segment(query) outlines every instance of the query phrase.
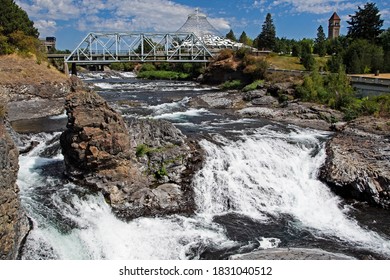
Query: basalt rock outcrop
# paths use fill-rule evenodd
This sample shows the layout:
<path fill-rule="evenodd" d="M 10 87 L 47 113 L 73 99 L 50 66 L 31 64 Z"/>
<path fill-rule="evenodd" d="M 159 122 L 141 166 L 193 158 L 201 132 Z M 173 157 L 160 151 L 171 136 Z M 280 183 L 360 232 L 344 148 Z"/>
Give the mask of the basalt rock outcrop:
<path fill-rule="evenodd" d="M 354 199 L 385 208 L 390 209 L 390 126 L 388 119 L 384 119 L 369 117 L 365 117 L 356 120 L 341 128 L 327 144 L 326 148 L 327 158 L 325 163 L 320 172 L 320 178 L 332 187 L 334 192 L 346 198 Z"/>
<path fill-rule="evenodd" d="M 142 216 L 192 212 L 194 207 L 192 190 L 189 186 L 188 179 L 193 169 L 191 163 L 197 160 L 193 155 L 193 150 L 181 132 L 168 122 L 149 120 L 132 121 L 127 125 L 119 114 L 109 107 L 102 97 L 91 91 L 77 91 L 67 97 L 65 106 L 68 116 L 67 130 L 61 135 L 61 144 L 67 171 L 69 177 L 103 193 L 105 197 L 118 217 L 125 219 L 129 219 Z"/>
<path fill-rule="evenodd" d="M 18 162 L 18 150 L 7 131 L 4 121 L 0 116 L 0 199 L 0 259 L 4 260 L 17 259 L 21 245 L 30 228 L 28 220 L 21 206 L 19 195 L 19 189 L 16 183 L 17 175 L 19 167 Z"/>
<path fill-rule="evenodd" d="M 298 248 L 274 248 L 270 249 L 260 250 L 245 254 L 234 255 L 230 256 L 229 260 L 351 260 L 355 258 L 348 256 L 343 254 L 330 252 L 320 249 Z"/>

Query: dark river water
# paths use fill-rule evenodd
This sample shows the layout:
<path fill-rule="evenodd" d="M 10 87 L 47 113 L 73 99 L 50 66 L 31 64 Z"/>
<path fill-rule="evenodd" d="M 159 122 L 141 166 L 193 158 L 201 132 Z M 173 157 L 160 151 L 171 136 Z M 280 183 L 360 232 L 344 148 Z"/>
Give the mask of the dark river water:
<path fill-rule="evenodd" d="M 255 250 L 279 247 L 294 247 L 317 248 L 345 254 L 360 259 L 373 258 L 390 259 L 390 219 L 387 211 L 365 207 L 356 208 L 346 203 L 330 191 L 328 187 L 317 179 L 318 170 L 325 160 L 324 144 L 331 134 L 326 132 L 286 125 L 260 119 L 246 119 L 233 117 L 228 111 L 189 107 L 191 98 L 201 94 L 213 92 L 215 88 L 203 86 L 193 82 L 159 81 L 144 81 L 135 79 L 131 73 L 118 74 L 108 77 L 100 73 L 84 75 L 83 79 L 127 119 L 138 118 L 164 119 L 172 122 L 189 137 L 195 137 L 205 151 L 206 159 L 203 167 L 196 175 L 193 182 L 197 212 L 190 217 L 178 215 L 142 218 L 124 222 L 115 217 L 102 196 L 90 193 L 79 186 L 69 182 L 63 176 L 63 159 L 58 147 L 58 136 L 65 127 L 66 121 L 65 115 L 34 121 L 22 121 L 14 124 L 25 142 L 35 141 L 39 143 L 30 153 L 20 156 L 20 169 L 18 179 L 23 204 L 35 224 L 23 250 L 23 259 L 225 259 L 233 254 L 250 252 Z"/>

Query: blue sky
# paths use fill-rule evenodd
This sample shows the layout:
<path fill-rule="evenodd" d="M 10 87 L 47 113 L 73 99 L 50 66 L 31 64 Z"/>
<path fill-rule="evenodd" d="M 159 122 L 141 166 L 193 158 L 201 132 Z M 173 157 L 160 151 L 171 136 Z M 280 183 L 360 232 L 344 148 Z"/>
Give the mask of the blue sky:
<path fill-rule="evenodd" d="M 220 0 L 213 1 L 208 0 L 99 0 L 16 0 L 15 2 L 25 10 L 34 22 L 42 37 L 49 36 L 57 36 L 57 49 L 74 49 L 89 31 L 177 31 L 186 20 L 188 15 L 198 8 L 207 15 L 210 22 L 224 35 L 232 28 L 238 38 L 243 30 L 252 38 L 256 37 L 261 31 L 261 27 L 267 13 L 271 13 L 276 29 L 276 36 L 296 39 L 316 37 L 317 28 L 322 25 L 327 34 L 327 26 L 329 18 L 335 10 L 342 19 L 341 26 L 341 34 L 346 34 L 348 15 L 353 15 L 359 6 L 363 7 L 367 1 L 329 0 Z M 388 0 L 371 1 L 375 2 L 381 13 L 381 17 L 385 20 L 384 28 L 388 28 L 390 24 L 390 4 Z"/>

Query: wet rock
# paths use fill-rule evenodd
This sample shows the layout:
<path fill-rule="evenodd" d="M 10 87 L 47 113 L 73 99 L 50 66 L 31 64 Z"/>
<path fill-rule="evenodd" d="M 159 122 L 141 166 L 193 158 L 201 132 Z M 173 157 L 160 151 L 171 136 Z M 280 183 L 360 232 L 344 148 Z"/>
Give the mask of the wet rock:
<path fill-rule="evenodd" d="M 372 118 L 362 118 L 350 123 L 344 127 L 344 129 L 335 134 L 333 138 L 328 142 L 326 148 L 327 158 L 325 163 L 320 172 L 320 178 L 330 186 L 334 192 L 348 199 L 354 199 L 365 202 L 388 209 L 390 208 L 390 141 L 387 134 L 390 130 L 388 126 L 385 131 L 373 131 L 372 126 L 383 124 L 386 126 L 386 121 Z"/>
<path fill-rule="evenodd" d="M 0 194 L 1 192 L 0 201 L 0 259 L 16 259 L 18 255 L 24 239 L 30 230 L 30 226 L 26 215 L 21 206 L 19 195 L 19 189 L 16 183 L 17 175 L 19 167 L 18 162 L 19 153 L 15 145 L 5 127 L 3 119 L 0 119 Z"/>
<path fill-rule="evenodd" d="M 184 135 L 169 122 L 152 120 L 135 120 L 126 125 L 121 116 L 111 108 L 107 104 L 100 96 L 93 92 L 82 91 L 71 94 L 67 97 L 66 108 L 68 115 L 68 128 L 61 136 L 61 144 L 67 171 L 69 177 L 103 193 L 118 217 L 128 219 L 148 215 L 157 215 L 181 212 L 187 213 L 193 211 L 193 192 L 187 180 L 194 171 L 192 165 L 194 149 L 190 148 Z"/>
<path fill-rule="evenodd" d="M 319 249 L 297 248 L 275 248 L 269 249 L 261 250 L 245 254 L 233 255 L 228 259 L 235 260 L 352 260 L 355 258 L 342 254 L 329 252 Z"/>

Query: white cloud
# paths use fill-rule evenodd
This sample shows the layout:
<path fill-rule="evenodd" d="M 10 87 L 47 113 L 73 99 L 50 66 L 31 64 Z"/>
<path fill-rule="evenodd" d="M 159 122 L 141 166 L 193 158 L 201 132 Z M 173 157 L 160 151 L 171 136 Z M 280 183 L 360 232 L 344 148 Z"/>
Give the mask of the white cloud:
<path fill-rule="evenodd" d="M 34 26 L 38 29 L 40 33 L 40 37 L 42 37 L 53 36 L 55 33 L 57 29 L 57 25 L 55 21 L 51 20 L 38 20 L 34 22 Z"/>
<path fill-rule="evenodd" d="M 101 30 L 142 31 L 174 31 L 180 28 L 186 20 L 189 13 L 194 13 L 194 7 L 183 5 L 167 0 L 82 0 L 78 1 L 72 0 L 17 0 L 16 2 L 25 10 L 33 20 L 40 19 L 59 21 L 68 21 L 74 24 L 75 28 L 81 31 Z M 209 18 L 209 21 L 219 30 L 225 30 L 230 28 L 229 23 L 225 18 Z M 40 30 L 41 34 L 44 31 Z"/>
<path fill-rule="evenodd" d="M 262 0 L 260 1 L 254 1 L 252 6 L 263 9 L 267 6 L 269 10 L 273 7 L 284 7 L 286 10 L 290 7 L 289 13 L 303 13 L 324 14 L 328 14 L 335 11 L 340 12 L 345 10 L 356 9 L 359 4 L 355 1 L 345 0 L 280 0 L 268 1 L 268 7 L 266 3 L 267 1 Z"/>
<path fill-rule="evenodd" d="M 43 18 L 48 19 L 59 20 L 67 20 L 79 17 L 83 12 L 80 8 L 78 3 L 81 1 L 67 0 L 17 0 L 16 3 L 20 6 L 27 12 L 30 17 L 35 18 L 41 19 Z"/>

